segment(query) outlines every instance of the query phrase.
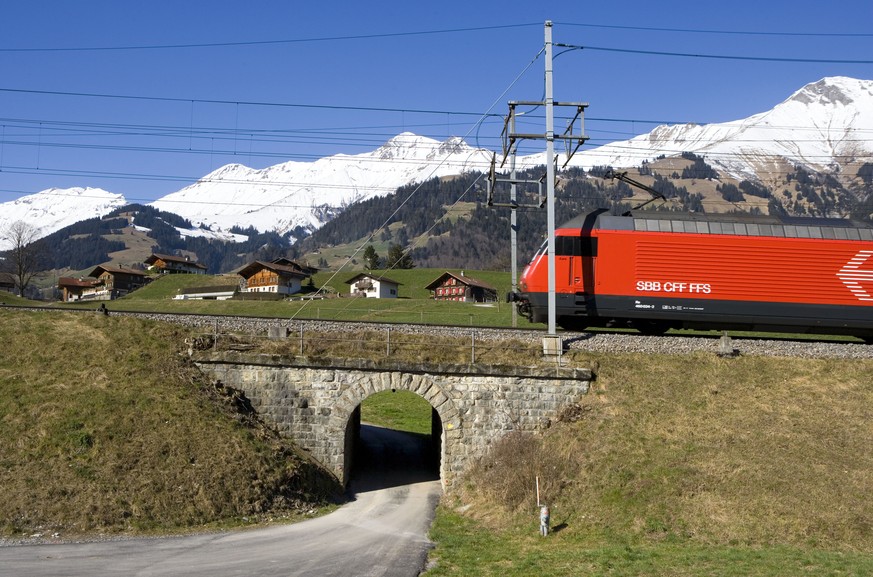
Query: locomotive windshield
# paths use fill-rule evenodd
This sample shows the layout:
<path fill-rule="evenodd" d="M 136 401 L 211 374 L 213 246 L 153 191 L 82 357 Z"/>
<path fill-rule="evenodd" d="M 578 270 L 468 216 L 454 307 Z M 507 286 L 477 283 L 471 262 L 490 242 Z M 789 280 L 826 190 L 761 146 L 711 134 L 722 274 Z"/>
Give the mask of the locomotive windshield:
<path fill-rule="evenodd" d="M 532 263 L 539 257 L 547 252 L 548 248 L 548 239 L 546 239 L 541 245 L 539 249 L 534 254 L 530 261 Z"/>

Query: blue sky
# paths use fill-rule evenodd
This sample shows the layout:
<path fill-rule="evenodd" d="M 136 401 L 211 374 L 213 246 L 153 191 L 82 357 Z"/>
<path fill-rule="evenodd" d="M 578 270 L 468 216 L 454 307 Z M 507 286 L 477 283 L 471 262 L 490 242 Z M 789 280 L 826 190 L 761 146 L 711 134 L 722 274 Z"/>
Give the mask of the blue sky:
<path fill-rule="evenodd" d="M 585 130 L 594 146 L 648 132 L 659 123 L 718 122 L 739 119 L 771 108 L 807 83 L 838 75 L 873 79 L 873 45 L 873 1 L 632 1 L 547 3 L 523 2 L 362 2 L 222 1 L 31 1 L 0 4 L 0 203 L 53 187 L 91 186 L 123 194 L 131 201 L 146 202 L 180 189 L 222 165 L 235 162 L 258 168 L 289 160 L 310 160 L 331 154 L 368 152 L 399 132 L 410 131 L 439 139 L 461 135 L 472 145 L 495 149 L 508 101 L 543 99 L 543 22 L 553 20 L 553 42 L 586 47 L 566 52 L 555 47 L 554 99 L 589 102 Z M 530 117 L 530 130 L 544 132 L 541 118 Z"/>

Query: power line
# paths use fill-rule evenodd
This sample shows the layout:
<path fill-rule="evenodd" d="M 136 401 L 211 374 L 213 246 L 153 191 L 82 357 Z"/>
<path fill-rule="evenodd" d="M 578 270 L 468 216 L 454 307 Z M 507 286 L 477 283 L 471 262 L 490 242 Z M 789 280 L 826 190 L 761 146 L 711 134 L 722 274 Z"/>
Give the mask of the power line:
<path fill-rule="evenodd" d="M 813 32 L 769 31 L 729 30 L 678 28 L 650 27 L 636 26 L 580 23 L 557 22 L 555 23 L 563 26 L 584 27 L 598 29 L 613 29 L 639 31 L 649 31 L 675 33 L 689 33 L 702 34 L 725 35 L 767 36 L 778 37 L 830 37 L 853 38 L 868 38 L 873 37 L 873 33 L 847 33 L 843 32 L 837 33 Z"/>
<path fill-rule="evenodd" d="M 826 59 L 804 58 L 776 57 L 703 54 L 673 52 L 604 47 L 572 45 L 568 44 L 557 43 L 553 46 L 566 48 L 570 51 L 575 50 L 589 50 L 620 53 L 676 57 L 746 61 L 797 63 L 832 64 L 873 64 L 873 60 Z"/>
<path fill-rule="evenodd" d="M 489 31 L 537 26 L 542 26 L 541 22 L 476 27 L 400 32 L 360 35 L 354 35 L 250 41 L 236 41 L 205 43 L 184 43 L 160 45 L 99 46 L 95 47 L 46 47 L 24 48 L 0 48 L 0 53 L 55 52 L 85 52 L 155 50 L 203 48 L 297 44 L 316 42 L 327 42 L 420 36 Z"/>
<path fill-rule="evenodd" d="M 297 108 L 375 112 L 452 115 L 465 116 L 480 116 L 482 113 L 457 111 L 379 107 L 351 106 L 311 104 L 266 102 L 254 101 L 240 101 L 194 98 L 166 97 L 158 97 L 135 95 L 104 94 L 79 92 L 5 88 L 0 87 L 0 92 L 61 96 L 150 101 L 177 102 L 197 104 L 209 104 L 232 105 Z"/>

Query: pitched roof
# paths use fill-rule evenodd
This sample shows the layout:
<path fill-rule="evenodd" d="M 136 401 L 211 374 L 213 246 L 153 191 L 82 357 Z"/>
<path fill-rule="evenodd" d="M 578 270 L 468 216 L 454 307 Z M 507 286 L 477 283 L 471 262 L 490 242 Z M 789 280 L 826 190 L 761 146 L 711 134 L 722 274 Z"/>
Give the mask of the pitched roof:
<path fill-rule="evenodd" d="M 15 279 L 13 275 L 9 273 L 4 272 L 0 272 L 0 285 L 5 286 L 15 286 Z"/>
<path fill-rule="evenodd" d="M 301 278 L 305 278 L 310 275 L 302 272 L 296 267 L 287 265 L 258 261 L 254 261 L 240 269 L 237 274 L 246 278 L 250 277 L 260 270 L 265 268 L 272 271 Z"/>
<path fill-rule="evenodd" d="M 153 264 L 158 260 L 162 260 L 166 262 L 175 262 L 183 264 L 188 264 L 195 267 L 204 269 L 208 268 L 206 266 L 194 261 L 187 257 L 154 253 L 145 260 L 145 264 Z"/>
<path fill-rule="evenodd" d="M 448 271 L 446 271 L 432 282 L 425 286 L 425 289 L 433 290 L 442 284 L 444 278 L 451 277 L 468 286 L 476 287 L 496 292 L 497 289 L 482 281 L 462 274 L 459 275 Z"/>
<path fill-rule="evenodd" d="M 100 271 L 116 274 L 124 274 L 144 277 L 146 275 L 144 272 L 126 268 L 106 265 L 99 265 L 90 272 L 88 276 L 97 278 L 103 273 Z"/>
<path fill-rule="evenodd" d="M 300 262 L 295 260 L 289 259 L 285 257 L 280 257 L 270 261 L 275 264 L 284 265 L 288 266 L 295 267 L 302 272 L 308 274 L 312 274 L 317 273 L 319 269 Z"/>
<path fill-rule="evenodd" d="M 63 277 L 58 278 L 58 287 L 61 288 L 67 287 L 74 288 L 86 288 L 93 287 L 100 282 L 94 278 L 83 278 Z"/>
<path fill-rule="evenodd" d="M 383 276 L 378 276 L 373 274 L 365 273 L 360 273 L 345 281 L 345 283 L 350 285 L 355 282 L 360 278 L 365 277 L 370 279 L 374 281 L 390 283 L 396 285 L 403 285 L 399 282 Z"/>

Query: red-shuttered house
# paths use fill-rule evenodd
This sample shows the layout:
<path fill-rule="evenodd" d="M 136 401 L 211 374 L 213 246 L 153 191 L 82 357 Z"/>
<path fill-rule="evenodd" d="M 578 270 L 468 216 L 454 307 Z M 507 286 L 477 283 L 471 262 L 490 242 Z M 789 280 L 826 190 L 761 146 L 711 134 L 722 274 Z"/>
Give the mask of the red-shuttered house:
<path fill-rule="evenodd" d="M 465 275 L 463 271 L 457 274 L 447 271 L 424 288 L 432 291 L 432 299 L 437 300 L 468 302 L 496 302 L 498 297 L 496 289 L 484 282 Z"/>

